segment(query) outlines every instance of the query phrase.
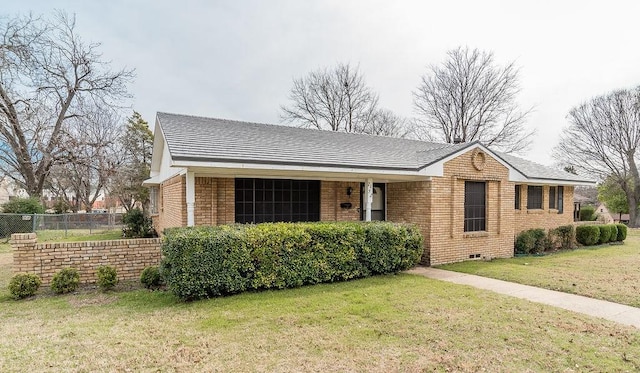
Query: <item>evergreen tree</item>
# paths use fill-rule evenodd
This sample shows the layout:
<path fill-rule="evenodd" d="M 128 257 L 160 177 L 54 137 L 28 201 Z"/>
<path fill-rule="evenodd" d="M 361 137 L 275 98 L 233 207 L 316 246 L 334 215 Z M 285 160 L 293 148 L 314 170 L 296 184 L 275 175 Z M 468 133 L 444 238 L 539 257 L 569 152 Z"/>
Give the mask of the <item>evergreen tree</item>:
<path fill-rule="evenodd" d="M 121 158 L 119 163 L 118 170 L 112 179 L 111 186 L 111 195 L 117 197 L 128 212 L 135 206 L 136 202 L 140 202 L 145 213 L 149 204 L 149 188 L 142 186 L 142 182 L 149 178 L 153 144 L 153 135 L 147 123 L 139 113 L 134 111 L 133 115 L 127 119 L 126 127 L 122 135 L 119 140 L 119 144 L 121 148 Z"/>

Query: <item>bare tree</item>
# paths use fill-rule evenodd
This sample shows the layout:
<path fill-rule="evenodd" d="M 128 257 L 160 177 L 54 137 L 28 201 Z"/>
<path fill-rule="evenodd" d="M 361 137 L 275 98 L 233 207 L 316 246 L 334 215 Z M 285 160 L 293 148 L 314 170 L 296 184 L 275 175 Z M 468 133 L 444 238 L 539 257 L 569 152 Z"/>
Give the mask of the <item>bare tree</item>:
<path fill-rule="evenodd" d="M 640 227 L 640 211 L 638 207 L 640 200 L 640 176 L 636 162 L 637 150 L 640 145 L 640 87 L 633 90 L 620 90 L 594 98 L 572 109 L 568 116 L 571 125 L 563 132 L 559 143 L 554 150 L 554 157 L 565 166 L 573 167 L 578 172 L 611 182 L 617 183 L 624 192 L 628 201 L 630 217 L 630 226 L 635 227 Z"/>
<path fill-rule="evenodd" d="M 377 110 L 378 96 L 365 83 L 364 78 L 357 68 L 353 68 L 348 64 L 339 64 L 331 70 L 326 68 L 309 73 L 306 77 L 295 80 L 289 97 L 291 101 L 290 106 L 282 106 L 281 121 L 307 127 L 334 131 L 357 132 L 366 127 L 371 121 Z"/>
<path fill-rule="evenodd" d="M 97 199 L 105 190 L 108 181 L 117 170 L 117 151 L 115 144 L 120 135 L 119 119 L 111 110 L 103 111 L 96 109 L 89 115 L 75 118 L 69 124 L 69 129 L 62 141 L 62 146 L 65 150 L 58 157 L 65 161 L 53 166 L 49 179 L 49 186 L 57 196 L 71 205 L 74 212 L 83 207 L 88 213 Z"/>
<path fill-rule="evenodd" d="M 397 115 L 390 110 L 386 109 L 378 109 L 373 114 L 368 123 L 364 123 L 363 128 L 357 128 L 357 132 L 377 135 L 404 138 L 407 137 L 411 134 L 411 128 L 407 120 Z"/>
<path fill-rule="evenodd" d="M 126 87 L 133 76 L 132 70 L 110 71 L 107 62 L 103 61 L 99 50 L 99 44 L 83 42 L 75 30 L 75 17 L 58 11 L 51 19 L 36 18 L 32 16 L 9 18 L 0 18 L 0 144 L 0 170 L 24 187 L 30 196 L 40 196 L 50 171 L 65 151 L 62 140 L 71 119 L 84 117 L 97 106 L 104 107 L 115 107 L 128 96 Z"/>
<path fill-rule="evenodd" d="M 423 138 L 451 143 L 458 141 L 467 142 L 479 140 L 485 145 L 494 147 L 508 153 L 524 150 L 529 146 L 534 132 L 525 128 L 525 119 L 531 110 L 519 111 L 516 102 L 516 97 L 520 90 L 518 79 L 518 69 L 511 63 L 503 67 L 495 65 L 493 54 L 473 49 L 459 47 L 448 52 L 448 58 L 441 66 L 431 65 L 428 73 L 421 78 L 421 83 L 413 95 L 415 109 L 424 128 Z"/>

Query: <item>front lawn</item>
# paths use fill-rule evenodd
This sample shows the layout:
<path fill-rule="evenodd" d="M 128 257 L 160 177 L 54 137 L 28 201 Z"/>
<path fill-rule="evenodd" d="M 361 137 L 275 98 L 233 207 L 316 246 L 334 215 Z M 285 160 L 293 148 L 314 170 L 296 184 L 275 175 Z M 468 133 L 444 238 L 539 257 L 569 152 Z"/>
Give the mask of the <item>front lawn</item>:
<path fill-rule="evenodd" d="M 509 372 L 520 371 L 544 372 L 555 371 L 632 371 L 640 369 L 640 331 L 606 321 L 485 291 L 406 274 L 383 276 L 342 283 L 326 284 L 287 290 L 244 294 L 191 303 L 179 303 L 170 293 L 140 290 L 120 293 L 90 293 L 40 298 L 16 302 L 3 297 L 0 301 L 0 371 L 360 371 L 364 372 L 413 371 Z"/>
<path fill-rule="evenodd" d="M 624 245 L 603 245 L 556 253 L 540 257 L 524 257 L 486 261 L 470 261 L 439 266 L 438 268 L 483 276 L 591 297 L 634 306 L 640 308 L 640 231 L 631 229 Z"/>

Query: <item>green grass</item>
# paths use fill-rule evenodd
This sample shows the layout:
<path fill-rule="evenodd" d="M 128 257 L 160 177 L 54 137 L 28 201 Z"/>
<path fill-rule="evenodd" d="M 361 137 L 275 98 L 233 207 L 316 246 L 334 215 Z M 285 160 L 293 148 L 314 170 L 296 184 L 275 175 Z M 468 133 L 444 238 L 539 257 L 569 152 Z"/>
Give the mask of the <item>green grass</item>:
<path fill-rule="evenodd" d="M 22 301 L 0 300 L 0 371 L 368 371 L 485 371 L 500 372 L 527 371 L 632 371 L 640 368 L 640 334 L 638 330 L 581 315 L 488 292 L 411 275 L 397 275 L 287 290 L 252 293 L 191 303 L 180 303 L 169 293 L 140 290 L 121 293 L 96 293 L 40 298 Z"/>
<path fill-rule="evenodd" d="M 114 240 L 122 238 L 122 229 L 108 230 L 100 230 L 78 229 L 76 230 L 49 230 L 40 231 L 36 232 L 38 238 L 38 242 L 75 242 L 84 241 L 107 240 Z M 0 254 L 10 252 L 11 250 L 9 242 L 9 237 L 7 239 L 0 243 Z"/>
<path fill-rule="evenodd" d="M 44 295 L 21 301 L 10 300 L 6 286 L 10 275 L 11 253 L 0 253 L 0 367 L 0 371 L 310 371 L 458 371 L 462 372 L 631 371 L 640 370 L 640 331 L 603 320 L 485 291 L 410 275 L 383 276 L 342 283 L 326 284 L 287 290 L 252 293 L 183 304 L 169 293 L 141 290 L 103 293 L 95 291 L 61 296 Z M 626 245 L 571 252 L 564 262 L 565 269 L 574 261 L 581 261 L 582 251 L 602 261 L 611 257 L 605 250 L 615 249 L 627 264 L 634 255 L 639 256 L 640 239 L 634 234 Z M 513 259 L 518 267 L 538 268 L 529 261 L 554 257 Z M 493 263 L 469 262 L 467 266 Z M 633 262 L 629 272 L 639 267 Z"/>
<path fill-rule="evenodd" d="M 603 245 L 556 253 L 550 255 L 537 257 L 524 257 L 486 261 L 470 261 L 439 266 L 439 268 L 499 279 L 606 300 L 633 306 L 640 307 L 640 238 L 640 230 L 630 230 L 624 245 Z"/>
<path fill-rule="evenodd" d="M 106 240 L 122 239 L 122 230 L 118 229 L 114 230 L 105 230 L 107 231 L 97 230 L 79 229 L 77 230 L 67 230 L 66 232 L 63 230 L 48 230 L 36 232 L 38 238 L 38 242 L 72 242 L 83 241 Z"/>

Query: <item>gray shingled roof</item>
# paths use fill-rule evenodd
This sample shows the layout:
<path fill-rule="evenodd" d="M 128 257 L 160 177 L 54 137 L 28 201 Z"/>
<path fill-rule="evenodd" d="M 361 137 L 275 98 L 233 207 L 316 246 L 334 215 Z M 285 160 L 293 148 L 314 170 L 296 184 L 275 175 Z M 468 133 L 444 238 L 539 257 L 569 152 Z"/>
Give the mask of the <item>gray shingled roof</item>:
<path fill-rule="evenodd" d="M 173 160 L 178 161 L 225 162 L 241 162 L 313 166 L 366 168 L 373 169 L 416 171 L 474 144 L 468 143 L 455 145 L 379 136 L 315 130 L 284 126 L 173 114 L 159 112 L 157 118 Z M 546 167 L 515 157 L 504 154 L 498 154 L 503 160 L 529 177 L 545 179 L 585 181 L 571 174 Z"/>
<path fill-rule="evenodd" d="M 544 166 L 540 164 L 517 157 L 504 153 L 493 151 L 494 154 L 519 171 L 529 179 L 556 180 L 561 180 L 583 182 L 594 182 L 584 177 L 567 172 L 563 170 L 559 170 Z"/>

